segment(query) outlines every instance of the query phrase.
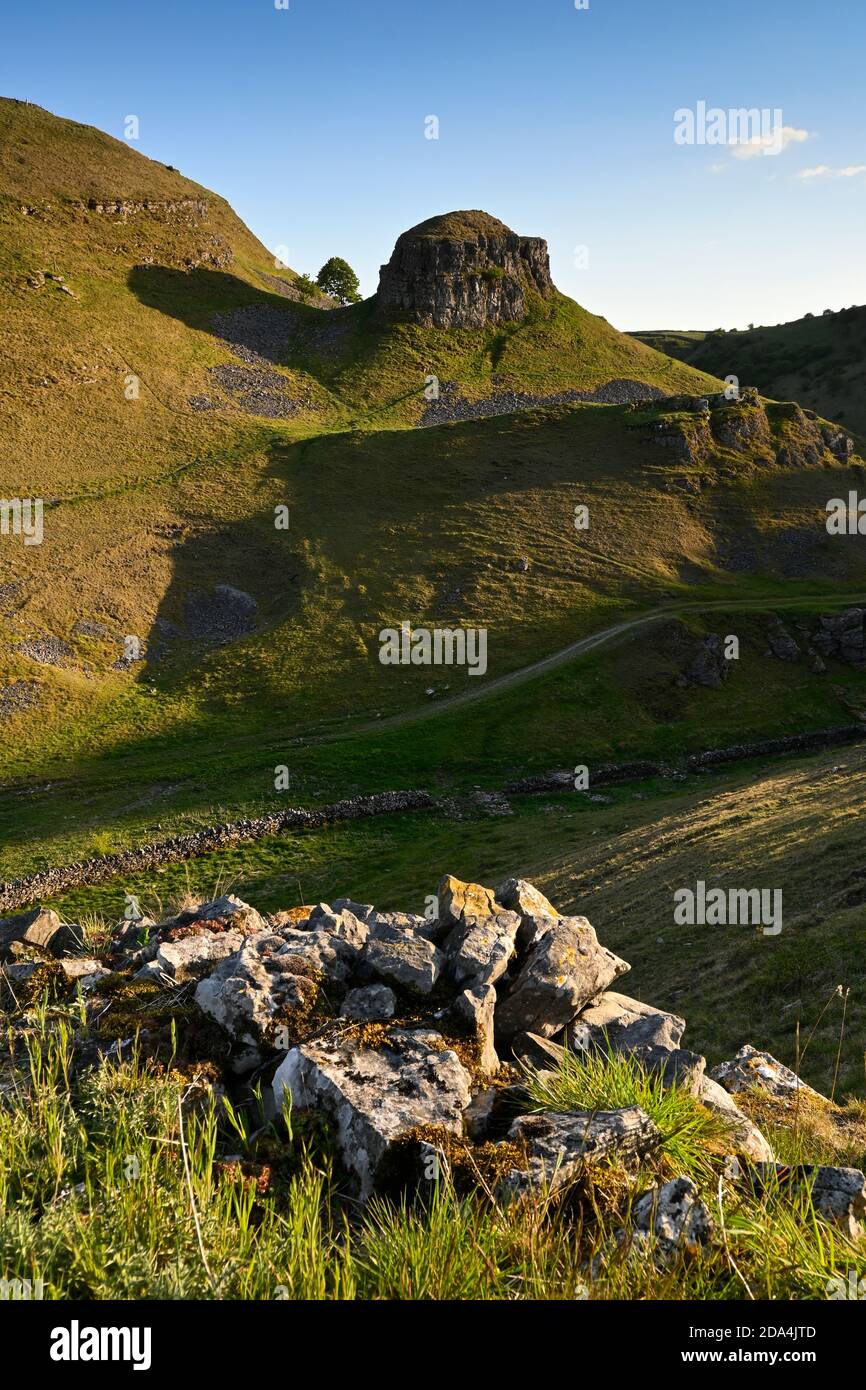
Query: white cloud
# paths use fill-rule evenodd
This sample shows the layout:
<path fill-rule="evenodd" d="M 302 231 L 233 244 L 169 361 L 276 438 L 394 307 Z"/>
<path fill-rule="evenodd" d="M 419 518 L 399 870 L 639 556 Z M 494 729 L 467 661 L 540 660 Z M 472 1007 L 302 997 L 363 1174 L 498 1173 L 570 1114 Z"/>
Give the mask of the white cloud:
<path fill-rule="evenodd" d="M 781 153 L 790 145 L 805 142 L 811 137 L 808 131 L 788 126 L 774 128 L 770 134 L 754 136 L 748 140 L 740 142 L 733 140 L 729 142 L 733 157 L 740 159 L 748 159 Z"/>
<path fill-rule="evenodd" d="M 797 179 L 808 180 L 819 178 L 850 178 L 866 172 L 866 165 L 852 165 L 836 168 L 824 165 L 820 165 L 798 171 Z"/>

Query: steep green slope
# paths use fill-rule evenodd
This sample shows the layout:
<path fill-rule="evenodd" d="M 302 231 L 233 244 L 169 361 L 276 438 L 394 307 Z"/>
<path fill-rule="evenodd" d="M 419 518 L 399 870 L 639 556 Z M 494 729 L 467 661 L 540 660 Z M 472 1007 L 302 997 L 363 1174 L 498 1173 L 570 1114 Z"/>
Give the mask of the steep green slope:
<path fill-rule="evenodd" d="M 289 740 L 383 717 L 474 688 L 549 654 L 623 616 L 664 602 L 833 595 L 866 591 L 866 559 L 860 537 L 828 537 L 824 524 L 827 497 L 846 494 L 852 470 L 826 456 L 821 467 L 770 463 L 764 456 L 725 448 L 689 466 L 655 443 L 653 425 L 671 417 L 617 407 L 579 405 L 417 431 L 356 432 L 286 445 L 267 440 L 258 453 L 203 463 L 154 486 L 61 503 L 47 514 L 44 544 L 8 551 L 18 589 L 7 619 L 1 683 L 33 686 L 33 706 L 10 716 L 6 766 L 19 775 L 166 736 L 251 740 L 276 733 Z M 487 632 L 487 670 L 473 677 L 465 667 L 383 666 L 378 634 L 405 621 L 416 627 L 483 627 Z M 244 591 L 259 605 L 251 619 L 218 606 L 218 586 Z M 143 660 L 122 664 L 125 635 L 141 639 Z M 779 417 L 773 448 L 784 448 L 793 424 Z M 275 529 L 275 506 L 289 508 L 289 530 Z M 589 530 L 575 529 L 575 507 L 589 507 Z M 46 634 L 64 645 L 45 653 Z"/>
<path fill-rule="evenodd" d="M 222 199 L 118 140 L 23 103 L 1 100 L 0 111 L 0 253 L 4 389 L 0 404 L 9 490 L 59 496 L 154 476 L 190 458 L 196 450 L 224 447 L 232 432 L 228 421 L 202 417 L 188 405 L 210 366 L 226 356 L 215 347 L 209 325 L 215 311 L 262 297 L 272 277 L 292 291 L 293 273 L 276 271 L 273 259 Z M 160 307 L 165 284 L 179 285 L 189 324 Z M 131 285 L 137 276 L 152 285 L 151 305 Z"/>

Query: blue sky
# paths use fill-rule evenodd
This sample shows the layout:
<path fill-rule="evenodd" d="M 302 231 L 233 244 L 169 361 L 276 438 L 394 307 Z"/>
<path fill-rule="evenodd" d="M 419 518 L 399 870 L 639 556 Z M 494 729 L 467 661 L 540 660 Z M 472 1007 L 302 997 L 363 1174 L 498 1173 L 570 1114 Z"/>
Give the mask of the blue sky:
<path fill-rule="evenodd" d="M 225 196 L 266 246 L 286 246 L 292 268 L 314 273 L 331 253 L 348 257 L 369 294 L 399 232 L 438 211 L 480 206 L 522 233 L 547 237 L 558 287 L 621 328 L 746 326 L 866 301 L 866 105 L 863 76 L 866 53 L 866 2 L 850 0 L 589 0 L 589 10 L 576 10 L 574 0 L 291 0 L 279 11 L 272 0 L 43 0 L 39 6 L 7 0 L 0 67 L 0 90 L 122 137 L 126 115 L 140 117 L 139 148 Z M 782 109 L 786 148 L 774 157 L 736 147 L 674 143 L 674 112 L 703 101 L 711 108 Z M 425 117 L 439 118 L 439 139 L 425 139 Z"/>

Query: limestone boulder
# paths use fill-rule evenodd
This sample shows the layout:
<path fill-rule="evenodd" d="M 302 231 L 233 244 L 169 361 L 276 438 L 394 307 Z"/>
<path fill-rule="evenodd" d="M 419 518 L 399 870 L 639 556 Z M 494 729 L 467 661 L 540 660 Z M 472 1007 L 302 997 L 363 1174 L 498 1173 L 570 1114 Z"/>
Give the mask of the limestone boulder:
<path fill-rule="evenodd" d="M 519 1032 L 533 1032 L 547 1038 L 552 1037 L 568 1025 L 585 1005 L 630 968 L 627 963 L 600 945 L 592 925 L 584 917 L 560 917 L 549 931 L 532 947 L 508 997 L 498 1005 L 496 1016 L 497 1035 L 507 1042 Z"/>
<path fill-rule="evenodd" d="M 658 1047 L 671 1051 L 680 1047 L 686 1024 L 681 1017 L 661 1010 L 614 991 L 606 991 L 584 1008 L 568 1029 L 568 1045 L 573 1051 L 632 1052 L 635 1048 Z"/>
<path fill-rule="evenodd" d="M 360 1199 L 365 1200 L 374 1190 L 384 1159 L 395 1144 L 417 1129 L 432 1128 L 463 1136 L 463 1115 L 471 1100 L 471 1077 L 454 1052 L 434 1030 L 390 1030 L 384 1045 L 374 1050 L 350 1041 L 331 1044 L 306 1044 L 290 1050 L 272 1080 L 277 1111 L 282 1109 L 288 1092 L 294 1110 L 321 1110 L 333 1120 L 341 1158 L 347 1170 L 354 1175 Z"/>
<path fill-rule="evenodd" d="M 442 942 L 446 968 L 457 984 L 464 985 L 494 984 L 506 971 L 516 951 L 516 938 L 521 918 L 514 912 L 502 912 L 479 917 L 466 914 Z"/>
<path fill-rule="evenodd" d="M 732 1095 L 752 1089 L 762 1089 L 775 1096 L 788 1097 L 800 1092 L 818 1099 L 825 1099 L 799 1078 L 796 1074 L 768 1052 L 758 1050 L 746 1043 L 733 1058 L 714 1067 L 708 1075 Z"/>

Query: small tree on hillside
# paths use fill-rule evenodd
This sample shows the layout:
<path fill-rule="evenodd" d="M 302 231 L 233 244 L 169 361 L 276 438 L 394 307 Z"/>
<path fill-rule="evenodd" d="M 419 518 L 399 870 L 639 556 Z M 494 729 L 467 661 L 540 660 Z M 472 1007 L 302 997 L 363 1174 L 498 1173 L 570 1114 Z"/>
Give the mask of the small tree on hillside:
<path fill-rule="evenodd" d="M 356 303 L 361 300 L 358 277 L 346 261 L 339 257 L 331 257 L 323 266 L 317 275 L 317 283 L 320 289 L 336 298 L 344 305 Z"/>

